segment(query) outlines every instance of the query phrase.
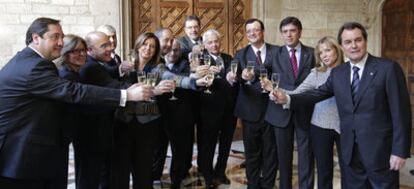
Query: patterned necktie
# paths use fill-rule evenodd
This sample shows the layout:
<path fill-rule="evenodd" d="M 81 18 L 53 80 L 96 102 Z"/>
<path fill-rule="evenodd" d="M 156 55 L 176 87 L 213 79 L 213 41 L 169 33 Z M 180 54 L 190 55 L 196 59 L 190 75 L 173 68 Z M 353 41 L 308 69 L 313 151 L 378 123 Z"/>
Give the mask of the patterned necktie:
<path fill-rule="evenodd" d="M 351 85 L 352 97 L 352 98 L 355 103 L 356 94 L 358 90 L 360 79 L 359 73 L 357 72 L 361 69 L 355 66 L 352 67 L 353 72 L 353 76 Z"/>
<path fill-rule="evenodd" d="M 293 71 L 295 78 L 299 77 L 298 76 L 298 65 L 296 56 L 295 52 L 296 54 L 296 49 L 293 48 L 289 51 L 291 51 L 290 63 L 291 63 Z"/>
<path fill-rule="evenodd" d="M 261 51 L 259 51 L 261 50 L 257 51 L 257 59 L 259 64 L 262 64 L 263 63 L 261 57 Z"/>

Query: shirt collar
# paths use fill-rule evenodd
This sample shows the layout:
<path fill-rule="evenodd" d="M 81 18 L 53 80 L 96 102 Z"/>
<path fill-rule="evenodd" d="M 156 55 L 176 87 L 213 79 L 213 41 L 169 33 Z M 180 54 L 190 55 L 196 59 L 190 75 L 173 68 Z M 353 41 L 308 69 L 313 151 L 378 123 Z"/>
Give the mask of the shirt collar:
<path fill-rule="evenodd" d="M 30 48 L 40 56 L 43 58 L 44 58 L 44 57 L 40 52 L 30 45 L 28 47 Z"/>
<path fill-rule="evenodd" d="M 353 63 L 350 61 L 349 61 L 351 65 L 351 67 L 355 66 L 361 69 L 365 66 L 368 56 L 368 54 L 367 52 L 364 56 L 359 62 Z"/>
<path fill-rule="evenodd" d="M 301 52 L 301 43 L 298 43 L 298 45 L 294 47 L 296 50 L 296 52 Z M 288 51 L 290 54 L 290 52 L 292 48 L 287 45 L 286 46 Z"/>
<path fill-rule="evenodd" d="M 257 54 L 257 51 L 261 50 L 260 51 L 261 53 L 265 53 L 266 51 L 266 44 L 265 43 L 259 48 L 254 47 L 256 46 L 251 45 L 252 48 L 255 54 Z"/>

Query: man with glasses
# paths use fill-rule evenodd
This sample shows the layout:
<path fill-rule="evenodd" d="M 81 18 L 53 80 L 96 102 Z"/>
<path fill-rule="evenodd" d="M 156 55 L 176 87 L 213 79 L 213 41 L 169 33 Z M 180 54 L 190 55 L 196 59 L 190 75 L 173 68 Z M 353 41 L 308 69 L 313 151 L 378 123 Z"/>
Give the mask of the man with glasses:
<path fill-rule="evenodd" d="M 201 25 L 200 20 L 197 16 L 193 15 L 191 15 L 186 17 L 184 24 L 184 28 L 185 34 L 182 38 L 179 39 L 180 47 L 182 52 L 185 57 L 191 52 L 194 45 L 200 44 L 202 39 L 201 40 L 200 25 Z"/>
<path fill-rule="evenodd" d="M 262 92 L 261 83 L 254 73 L 247 71 L 246 66 L 247 62 L 252 62 L 255 71 L 261 68 L 266 69 L 273 64 L 275 54 L 279 47 L 264 42 L 264 25 L 262 21 L 253 18 L 246 21 L 245 26 L 246 32 L 246 36 L 250 44 L 244 48 L 236 52 L 235 59 L 239 62 L 237 74 L 229 72 L 226 77 L 228 82 L 234 85 L 239 85 L 240 89 L 237 98 L 235 110 L 235 115 L 241 119 L 243 126 L 243 139 L 246 161 L 246 174 L 248 181 L 248 189 L 264 188 L 269 189 L 273 188 L 275 182 L 277 166 L 278 162 L 276 156 L 276 150 L 274 133 L 271 127 L 265 122 L 264 118 L 268 101 L 268 95 Z M 249 80 L 251 84 L 247 84 Z"/>

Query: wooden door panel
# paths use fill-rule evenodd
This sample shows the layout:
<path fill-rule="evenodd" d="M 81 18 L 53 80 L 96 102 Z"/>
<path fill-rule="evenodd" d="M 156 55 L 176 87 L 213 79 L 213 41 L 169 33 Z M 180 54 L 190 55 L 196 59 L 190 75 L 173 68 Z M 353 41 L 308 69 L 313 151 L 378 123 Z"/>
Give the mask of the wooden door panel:
<path fill-rule="evenodd" d="M 410 0 L 389 0 L 384 3 L 383 10 L 383 22 L 382 51 L 382 55 L 387 58 L 397 61 L 401 66 L 406 75 L 408 88 L 410 95 L 410 101 L 414 102 L 414 42 L 414 21 L 413 17 L 414 9 L 414 1 Z M 414 108 L 413 103 L 411 103 L 411 108 L 414 116 Z M 411 153 L 414 153 L 414 145 L 412 144 Z M 414 135 L 412 135 L 412 143 L 414 142 Z M 412 131 L 414 134 L 414 129 Z"/>
<path fill-rule="evenodd" d="M 236 50 L 241 48 L 247 44 L 247 40 L 244 37 L 244 23 L 246 19 L 250 17 L 251 11 L 250 7 L 251 3 L 251 0 L 131 0 L 133 5 L 132 10 L 132 32 L 133 41 L 141 33 L 150 31 L 152 32 L 161 27 L 166 27 L 171 29 L 176 36 L 184 36 L 183 24 L 186 16 L 194 14 L 200 17 L 201 23 L 201 31 L 203 32 L 211 28 L 218 30 L 222 35 L 222 45 L 223 51 L 233 55 Z"/>

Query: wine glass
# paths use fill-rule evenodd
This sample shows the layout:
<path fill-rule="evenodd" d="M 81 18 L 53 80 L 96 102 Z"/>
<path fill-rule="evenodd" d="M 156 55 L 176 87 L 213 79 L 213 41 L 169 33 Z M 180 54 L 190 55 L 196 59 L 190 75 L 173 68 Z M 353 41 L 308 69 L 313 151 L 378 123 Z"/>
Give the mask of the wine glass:
<path fill-rule="evenodd" d="M 204 64 L 210 66 L 211 64 L 211 56 L 207 54 L 205 54 L 204 57 Z"/>
<path fill-rule="evenodd" d="M 146 73 L 143 71 L 136 70 L 138 71 L 136 71 L 137 77 L 137 82 L 141 84 L 146 84 Z"/>
<path fill-rule="evenodd" d="M 274 90 L 279 88 L 280 78 L 280 73 L 272 73 L 271 78 L 272 85 L 273 89 Z"/>
<path fill-rule="evenodd" d="M 252 79 L 247 81 L 246 84 L 247 85 L 251 85 L 251 83 L 252 85 L 251 80 L 253 80 L 254 76 L 254 63 L 255 65 L 254 61 L 248 61 L 247 65 L 246 66 L 247 72 L 248 72 L 253 75 L 253 78 Z"/>
<path fill-rule="evenodd" d="M 216 79 L 217 78 L 219 79 L 223 77 L 220 76 L 221 70 L 223 70 L 224 66 L 223 59 L 221 57 L 217 57 L 216 61 L 215 59 L 216 65 L 220 70 L 219 74 L 218 72 Z"/>
<path fill-rule="evenodd" d="M 262 82 L 266 80 L 268 75 L 267 69 L 263 66 L 261 66 L 260 69 L 260 73 L 259 78 Z M 267 92 L 263 87 L 262 93 L 267 93 Z"/>
<path fill-rule="evenodd" d="M 214 79 L 214 74 L 213 72 L 209 72 L 206 76 L 206 78 L 205 76 L 207 82 L 212 82 Z M 204 93 L 211 94 L 212 94 L 211 90 L 209 89 L 210 85 L 205 86 L 208 88 L 204 91 Z"/>
<path fill-rule="evenodd" d="M 128 75 L 130 72 L 134 72 L 136 70 L 135 65 L 135 60 L 136 58 L 134 53 L 134 49 L 130 49 L 128 53 L 128 58 L 127 56 L 128 61 L 132 64 L 134 64 L 134 66 L 130 71 L 129 69 Z"/>
<path fill-rule="evenodd" d="M 157 82 L 157 74 L 155 73 L 147 73 L 147 75 L 146 84 L 151 86 L 154 87 L 156 86 Z M 151 97 L 150 102 L 154 102 L 156 100 L 152 98 L 154 97 Z"/>
<path fill-rule="evenodd" d="M 238 61 L 237 60 L 233 60 L 231 63 L 231 68 L 230 66 L 231 71 L 233 74 L 237 74 L 238 65 Z"/>
<path fill-rule="evenodd" d="M 174 100 L 178 100 L 178 98 L 174 96 L 174 94 L 176 87 L 176 82 L 178 82 L 174 79 L 171 80 L 174 82 L 174 85 L 172 89 L 171 88 L 172 95 L 169 99 L 169 100 L 174 101 Z"/>

